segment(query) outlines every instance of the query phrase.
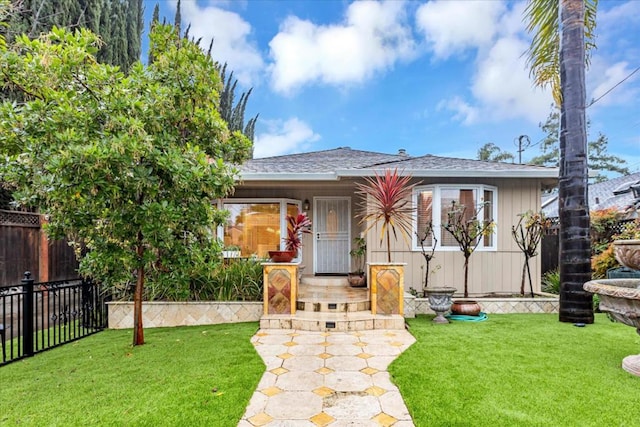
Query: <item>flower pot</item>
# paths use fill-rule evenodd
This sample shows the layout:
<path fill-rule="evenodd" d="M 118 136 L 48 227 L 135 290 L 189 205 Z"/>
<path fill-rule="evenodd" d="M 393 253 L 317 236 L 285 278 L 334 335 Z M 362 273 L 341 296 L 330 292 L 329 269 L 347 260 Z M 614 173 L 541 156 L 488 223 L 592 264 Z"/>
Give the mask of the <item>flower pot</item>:
<path fill-rule="evenodd" d="M 450 287 L 435 287 L 431 288 L 426 288 L 424 291 L 428 299 L 430 307 L 436 314 L 436 316 L 432 322 L 445 324 L 450 322 L 444 317 L 444 313 L 450 310 L 452 303 L 452 297 L 456 290 L 456 288 Z"/>
<path fill-rule="evenodd" d="M 471 300 L 457 300 L 452 303 L 451 310 L 452 314 L 459 315 L 478 316 L 481 311 L 481 307 L 477 301 Z"/>
<path fill-rule="evenodd" d="M 290 262 L 294 259 L 298 252 L 294 251 L 270 251 L 268 252 L 272 262 L 276 262 L 277 263 L 282 262 L 282 263 L 286 262 Z"/>
<path fill-rule="evenodd" d="M 362 287 L 366 287 L 367 284 L 366 280 L 366 276 L 364 272 L 360 273 L 348 273 L 348 282 L 351 287 L 355 287 L 358 288 Z"/>

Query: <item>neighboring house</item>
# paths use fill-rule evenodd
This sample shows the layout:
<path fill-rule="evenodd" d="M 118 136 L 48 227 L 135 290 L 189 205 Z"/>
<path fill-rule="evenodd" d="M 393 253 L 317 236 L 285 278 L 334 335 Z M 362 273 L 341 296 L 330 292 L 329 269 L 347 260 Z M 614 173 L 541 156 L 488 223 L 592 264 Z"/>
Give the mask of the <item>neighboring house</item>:
<path fill-rule="evenodd" d="M 640 171 L 629 175 L 617 177 L 609 180 L 589 185 L 588 188 L 589 210 L 593 211 L 613 208 L 620 212 L 625 214 L 625 218 L 636 218 L 638 215 L 637 210 L 640 206 Z M 558 217 L 558 194 L 556 192 L 543 196 L 542 205 L 543 211 L 548 218 Z"/>
<path fill-rule="evenodd" d="M 241 179 L 232 198 L 220 201 L 220 205 L 232 212 L 222 234 L 226 244 L 241 246 L 242 256 L 255 255 L 266 258 L 267 251 L 281 248 L 281 238 L 286 232 L 285 215 L 306 207 L 313 224 L 313 233 L 303 236 L 302 262 L 305 275 L 342 275 L 354 269 L 349 254 L 354 237 L 360 236 L 364 228 L 357 218 L 363 198 L 356 193 L 355 183 L 386 169 L 397 169 L 413 176 L 418 185 L 413 193 L 412 203 L 415 208 L 414 229 L 430 220 L 434 223 L 437 242 L 436 257 L 431 266 L 440 266 L 430 279 L 432 285 L 463 287 L 463 257 L 457 245 L 440 225 L 452 201 L 475 207 L 487 204 L 480 212 L 481 220 L 494 220 L 497 225 L 493 235 L 485 237 L 472 257 L 470 265 L 470 293 L 478 295 L 493 292 L 519 292 L 523 257 L 512 237 L 511 229 L 518 221 L 518 215 L 529 210 L 540 211 L 540 191 L 557 186 L 557 169 L 543 167 L 431 156 L 410 157 L 404 150 L 391 154 L 355 150 L 345 147 L 330 150 L 249 160 L 241 168 Z M 424 262 L 415 234 L 406 244 L 400 236 L 391 249 L 393 261 L 407 263 L 405 274 L 405 289 L 412 287 L 421 290 L 424 282 Z M 380 245 L 379 233 L 374 229 L 367 234 L 367 261 L 386 261 L 386 249 Z M 534 286 L 540 287 L 540 262 L 534 257 L 532 268 Z"/>

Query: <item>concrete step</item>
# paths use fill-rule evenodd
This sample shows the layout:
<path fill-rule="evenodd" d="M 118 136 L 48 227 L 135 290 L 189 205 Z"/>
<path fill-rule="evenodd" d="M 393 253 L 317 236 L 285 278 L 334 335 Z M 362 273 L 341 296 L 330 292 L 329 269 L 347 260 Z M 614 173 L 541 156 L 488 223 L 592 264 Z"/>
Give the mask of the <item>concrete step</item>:
<path fill-rule="evenodd" d="M 351 312 L 370 310 L 370 298 L 368 288 L 353 288 L 348 285 L 317 285 L 304 283 L 299 286 L 297 301 L 297 310 L 312 312 L 328 312 L 332 313 Z"/>
<path fill-rule="evenodd" d="M 300 280 L 300 285 L 325 286 L 338 286 L 342 287 L 345 286 L 349 286 L 348 281 L 346 276 L 313 276 L 303 275 Z"/>
<path fill-rule="evenodd" d="M 293 315 L 263 315 L 260 321 L 260 328 L 265 329 L 287 329 L 313 331 L 354 331 L 379 329 L 390 330 L 401 330 L 405 329 L 405 324 L 404 317 L 400 315 L 375 315 L 368 311 L 337 313 L 311 312 L 300 311 Z"/>

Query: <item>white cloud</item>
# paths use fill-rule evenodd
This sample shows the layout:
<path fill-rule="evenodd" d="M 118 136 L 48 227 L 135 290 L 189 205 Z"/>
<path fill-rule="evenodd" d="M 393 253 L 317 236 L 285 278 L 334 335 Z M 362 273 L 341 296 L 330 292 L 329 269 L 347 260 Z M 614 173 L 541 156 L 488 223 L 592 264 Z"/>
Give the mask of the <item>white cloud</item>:
<path fill-rule="evenodd" d="M 190 35 L 197 39 L 202 37 L 202 46 L 207 47 L 210 40 L 214 40 L 212 55 L 214 59 L 222 63 L 227 62 L 230 69 L 234 71 L 234 75 L 240 83 L 247 87 L 253 84 L 257 76 L 264 68 L 264 62 L 259 51 L 250 39 L 252 29 L 250 24 L 237 14 L 214 6 L 200 7 L 196 1 L 181 2 L 181 10 L 183 27 L 191 23 Z"/>
<path fill-rule="evenodd" d="M 595 86 L 593 90 L 590 94 L 590 99 L 595 100 L 601 97 L 595 105 L 599 107 L 608 105 L 621 104 L 635 100 L 638 95 L 639 89 L 630 85 L 640 76 L 637 73 L 625 80 L 633 71 L 627 62 L 620 62 L 610 65 L 596 61 L 591 69 L 596 72 L 590 73 L 590 82 Z M 614 87 L 620 83 L 620 86 Z M 610 89 L 612 91 L 607 93 Z"/>
<path fill-rule="evenodd" d="M 282 93 L 288 93 L 308 83 L 317 82 L 333 85 L 342 85 L 362 82 L 376 73 L 391 68 L 397 61 L 411 59 L 414 54 L 415 45 L 410 28 L 406 22 L 405 3 L 400 1 L 366 2 L 351 3 L 346 12 L 344 23 L 337 25 L 318 25 L 291 15 L 281 24 L 279 33 L 269 42 L 273 63 L 269 66 L 273 90 Z"/>
<path fill-rule="evenodd" d="M 493 119 L 500 119 L 522 117 L 533 123 L 537 123 L 548 114 L 551 101 L 548 91 L 533 88 L 522 52 L 527 48 L 526 42 L 516 38 L 505 37 L 497 40 L 486 56 L 479 60 L 478 68 L 472 86 L 472 92 L 482 105 L 486 115 Z"/>
<path fill-rule="evenodd" d="M 524 118 L 533 123 L 538 123 L 546 117 L 552 100 L 548 91 L 534 87 L 529 75 L 524 54 L 528 46 L 525 36 L 522 15 L 525 3 L 514 3 L 509 10 L 502 1 L 441 1 L 437 0 L 422 5 L 417 12 L 417 21 L 437 59 L 442 59 L 461 52 L 475 52 L 475 59 L 471 61 L 474 71 L 470 84 L 470 93 L 466 98 L 459 94 L 455 94 L 439 103 L 439 109 L 447 109 L 454 113 L 452 119 L 466 125 L 515 118 Z"/>
<path fill-rule="evenodd" d="M 455 96 L 452 98 L 447 100 L 443 100 L 438 103 L 437 108 L 438 112 L 445 109 L 454 112 L 453 120 L 459 121 L 466 125 L 470 125 L 478 122 L 480 114 L 479 108 L 473 106 L 466 102 L 460 96 Z"/>
<path fill-rule="evenodd" d="M 454 1 L 435 0 L 426 3 L 419 7 L 416 13 L 416 26 L 425 36 L 427 42 L 437 58 L 444 59 L 470 48 L 476 48 L 487 45 L 493 40 L 498 28 L 496 22 L 505 9 L 504 3 L 500 1 Z"/>
<path fill-rule="evenodd" d="M 257 135 L 254 147 L 254 157 L 258 158 L 274 156 L 304 151 L 309 148 L 312 142 L 316 142 L 320 139 L 320 135 L 314 133 L 308 124 L 294 117 L 286 121 L 277 120 L 271 121 L 265 121 L 268 131 Z"/>

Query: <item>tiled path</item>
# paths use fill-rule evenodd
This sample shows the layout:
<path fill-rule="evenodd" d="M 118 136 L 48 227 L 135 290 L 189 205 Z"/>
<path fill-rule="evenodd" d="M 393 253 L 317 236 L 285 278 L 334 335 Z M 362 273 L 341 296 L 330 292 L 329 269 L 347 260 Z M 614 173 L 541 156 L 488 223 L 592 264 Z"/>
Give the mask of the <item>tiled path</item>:
<path fill-rule="evenodd" d="M 266 365 L 266 370 L 239 424 L 240 427 L 261 426 L 295 427 L 300 426 L 390 426 L 399 427 L 414 426 L 403 400 L 396 386 L 391 381 L 386 367 L 416 340 L 405 330 L 376 330 L 353 332 L 318 332 L 266 329 L 262 329 L 252 338 L 252 342 Z"/>

